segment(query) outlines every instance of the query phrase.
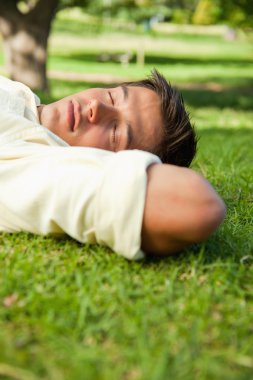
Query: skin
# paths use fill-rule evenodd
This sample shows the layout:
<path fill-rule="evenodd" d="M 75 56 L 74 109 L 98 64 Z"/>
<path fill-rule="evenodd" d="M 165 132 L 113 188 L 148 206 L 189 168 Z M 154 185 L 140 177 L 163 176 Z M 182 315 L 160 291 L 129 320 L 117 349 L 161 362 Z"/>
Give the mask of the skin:
<path fill-rule="evenodd" d="M 106 89 L 91 89 L 69 96 L 49 105 L 41 105 L 38 110 L 41 124 L 73 146 L 95 147 L 116 152 L 125 149 L 140 149 L 150 151 L 161 141 L 163 126 L 160 110 L 160 100 L 157 94 L 147 88 L 118 86 L 114 88 Z M 200 175 L 190 169 L 178 167 L 173 165 L 156 164 L 147 168 L 147 187 L 141 237 L 142 249 L 148 253 L 160 256 L 165 256 L 179 251 L 191 244 L 204 240 L 217 229 L 224 219 L 225 215 L 225 205 L 209 183 Z"/>
<path fill-rule="evenodd" d="M 56 102 L 38 107 L 40 121 L 42 125 L 60 137 L 72 146 L 76 146 L 95 147 L 115 152 L 127 149 L 139 149 L 151 151 L 162 138 L 162 119 L 160 111 L 160 100 L 158 96 L 155 92 L 145 88 L 126 86 L 119 86 L 114 88 L 92 88 L 64 98 Z"/>
<path fill-rule="evenodd" d="M 146 198 L 142 228 L 142 248 L 145 252 L 161 256 L 165 256 L 177 252 L 194 243 L 203 241 L 209 237 L 219 226 L 224 220 L 226 209 L 223 201 L 208 182 L 202 176 L 190 169 L 179 167 L 172 165 L 165 165 L 155 164 L 148 168 L 148 180 Z"/>

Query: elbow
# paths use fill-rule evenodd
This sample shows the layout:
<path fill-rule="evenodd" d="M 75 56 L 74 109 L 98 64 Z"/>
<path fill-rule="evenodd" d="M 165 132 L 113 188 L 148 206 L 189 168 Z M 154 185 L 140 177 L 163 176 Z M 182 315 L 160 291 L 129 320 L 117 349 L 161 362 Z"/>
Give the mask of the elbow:
<path fill-rule="evenodd" d="M 202 241 L 206 239 L 217 230 L 224 220 L 226 215 L 226 207 L 224 202 L 221 198 L 215 191 L 212 187 L 206 189 L 205 193 L 203 197 L 203 201 L 198 210 L 198 215 L 196 219 L 197 223 L 195 233 L 195 241 L 193 242 L 198 242 Z"/>
<path fill-rule="evenodd" d="M 211 203 L 208 204 L 206 213 L 208 213 L 208 216 L 205 223 L 203 223 L 203 230 L 202 232 L 203 236 L 201 240 L 205 239 L 214 232 L 221 225 L 225 218 L 226 214 L 226 207 L 224 202 L 217 194 L 216 197 L 209 202 Z"/>
<path fill-rule="evenodd" d="M 194 243 L 200 242 L 206 239 L 218 228 L 225 218 L 226 210 L 225 204 L 210 184 L 199 174 L 189 169 L 175 167 L 175 166 L 158 165 L 152 167 L 148 175 L 150 175 L 144 212 L 142 230 L 142 249 L 146 252 L 161 256 L 175 253 Z"/>
<path fill-rule="evenodd" d="M 190 217 L 185 219 L 180 222 L 180 227 L 175 233 L 171 232 L 171 224 L 167 225 L 168 229 L 168 233 L 164 227 L 163 232 L 148 236 L 143 235 L 143 241 L 142 248 L 146 253 L 162 257 L 176 253 L 193 244 L 202 242 L 209 238 L 218 228 L 224 220 L 226 213 L 226 207 L 223 201 L 214 190 L 206 197 L 205 201 L 199 203 L 203 203 L 195 208 Z"/>

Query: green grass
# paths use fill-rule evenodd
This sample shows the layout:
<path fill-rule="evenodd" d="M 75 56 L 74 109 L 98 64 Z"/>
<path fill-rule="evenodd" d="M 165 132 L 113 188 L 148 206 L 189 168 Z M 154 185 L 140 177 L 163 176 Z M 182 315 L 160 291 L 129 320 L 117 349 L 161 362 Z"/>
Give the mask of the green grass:
<path fill-rule="evenodd" d="M 180 85 L 200 138 L 198 154 L 193 166 L 207 177 L 225 200 L 228 210 L 225 224 L 205 243 L 191 247 L 179 255 L 162 260 L 149 259 L 139 262 L 129 262 L 106 249 L 95 246 L 84 246 L 68 238 L 39 237 L 28 234 L 0 234 L 0 379 L 82 380 L 182 380 L 250 380 L 253 372 L 253 244 L 253 148 L 253 104 L 251 47 L 245 42 L 232 43 L 229 58 L 224 56 L 224 42 L 210 42 L 216 52 L 212 59 L 201 57 L 202 46 L 198 37 L 199 47 L 172 55 L 173 62 L 165 63 L 170 54 L 159 52 L 160 62 L 153 61 L 143 68 L 131 63 L 127 69 L 115 63 L 98 64 L 88 47 L 81 49 L 77 38 L 76 52 L 62 53 L 60 43 L 51 52 L 50 67 L 59 70 L 116 73 L 132 77 L 143 76 L 152 65 L 160 68 L 165 75 Z M 50 101 L 93 85 L 82 82 L 51 79 L 51 97 L 43 96 L 42 101 Z M 159 53 L 150 47 L 149 58 Z M 190 44 L 182 38 L 181 46 Z M 91 59 L 87 62 L 84 57 L 91 55 Z M 219 86 L 213 89 L 210 83 Z M 93 83 L 99 87 L 103 83 Z"/>

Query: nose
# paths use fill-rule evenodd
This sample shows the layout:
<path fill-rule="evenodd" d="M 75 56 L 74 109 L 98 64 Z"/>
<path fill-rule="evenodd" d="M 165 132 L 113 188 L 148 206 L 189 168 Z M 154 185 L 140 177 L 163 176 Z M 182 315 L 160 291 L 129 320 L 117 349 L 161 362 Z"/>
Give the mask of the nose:
<path fill-rule="evenodd" d="M 87 117 L 90 123 L 94 124 L 98 124 L 108 119 L 109 117 L 114 115 L 116 111 L 115 110 L 113 106 L 108 105 L 97 99 L 92 99 L 89 104 L 88 110 Z"/>

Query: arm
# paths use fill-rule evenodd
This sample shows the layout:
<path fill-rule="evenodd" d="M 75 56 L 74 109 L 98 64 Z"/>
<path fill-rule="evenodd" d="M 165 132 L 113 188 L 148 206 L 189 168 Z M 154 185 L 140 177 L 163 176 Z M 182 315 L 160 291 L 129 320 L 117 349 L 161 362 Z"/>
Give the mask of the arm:
<path fill-rule="evenodd" d="M 165 255 L 174 253 L 195 242 L 201 241 L 207 238 L 221 223 L 225 216 L 225 206 L 223 202 L 208 182 L 200 175 L 190 169 L 178 167 L 171 165 L 158 165 L 151 165 L 148 170 L 148 179 L 146 199 L 142 228 L 142 249 L 148 253 L 154 253 L 158 255 Z"/>
<path fill-rule="evenodd" d="M 159 162 L 157 157 L 143 151 L 123 151 L 116 153 L 91 148 L 51 146 L 44 144 L 21 142 L 3 144 L 0 138 L 0 176 L 1 180 L 0 193 L 0 231 L 25 231 L 41 234 L 61 234 L 66 233 L 78 241 L 86 243 L 106 245 L 121 255 L 131 260 L 142 258 L 144 253 L 140 251 L 141 239 L 141 231 L 146 194 L 147 174 L 147 168 L 151 165 Z M 33 124 L 27 120 L 25 123 L 34 129 Z M 0 112 L 0 120 L 5 122 Z M 17 120 L 12 119 L 14 127 Z"/>

